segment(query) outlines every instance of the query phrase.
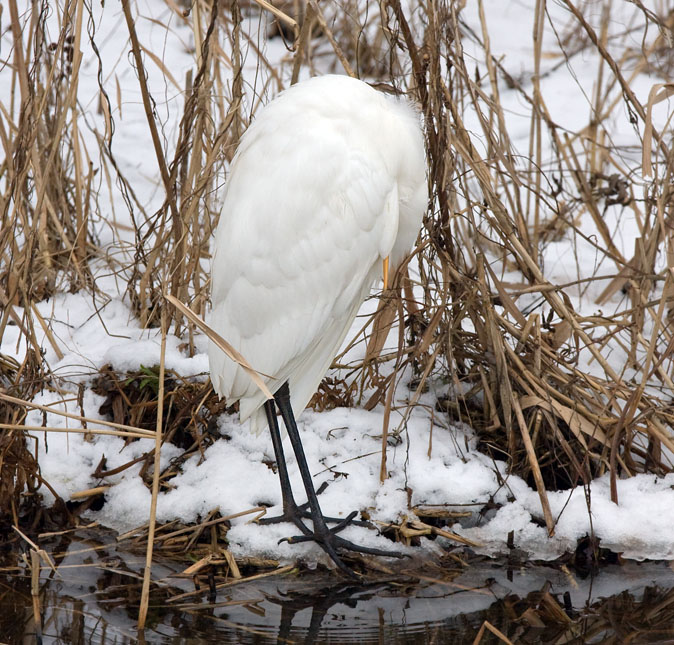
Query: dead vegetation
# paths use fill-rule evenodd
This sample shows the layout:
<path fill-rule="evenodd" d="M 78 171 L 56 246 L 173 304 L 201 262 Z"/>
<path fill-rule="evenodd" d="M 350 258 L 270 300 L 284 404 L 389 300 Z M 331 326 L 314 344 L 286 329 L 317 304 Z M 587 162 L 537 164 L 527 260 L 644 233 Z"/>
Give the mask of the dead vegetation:
<path fill-rule="evenodd" d="M 40 485 L 38 465 L 32 451 L 32 443 L 24 432 L 11 432 L 9 428 L 21 426 L 25 418 L 26 409 L 20 406 L 0 402 L 0 525 L 6 529 L 8 524 L 20 525 L 19 518 L 26 509 L 39 507 L 40 501 L 35 494 Z M 39 372 L 39 363 L 34 352 L 28 351 L 24 364 L 20 365 L 11 359 L 0 355 L 0 385 L 3 390 L 21 398 L 32 398 L 38 389 L 40 381 Z"/>
<path fill-rule="evenodd" d="M 163 205 L 147 213 L 116 157 L 114 138 L 124 98 L 101 79 L 115 71 L 101 68 L 98 107 L 104 128 L 91 127 L 77 95 L 84 43 L 98 52 L 99 38 L 85 2 L 56 3 L 58 28 L 47 27 L 51 4 L 42 0 L 22 15 L 16 0 L 9 0 L 5 74 L 11 78 L 12 98 L 0 107 L 0 339 L 9 327 L 16 327 L 29 350 L 22 366 L 0 355 L 0 392 L 29 402 L 42 389 L 67 390 L 41 358 L 41 341 L 62 352 L 35 304 L 61 290 L 85 289 L 104 300 L 93 266 L 115 274 L 128 286 L 127 296 L 143 326 L 159 326 L 162 316 L 193 354 L 195 328 L 162 298 L 167 292 L 203 315 L 207 308 L 209 241 L 218 216 L 216 198 L 237 143 L 258 106 L 285 86 L 304 66 L 317 73 L 343 71 L 371 80 L 384 90 L 404 92 L 417 101 L 424 116 L 432 201 L 414 254 L 357 342 L 368 342 L 363 363 L 342 365 L 349 379 L 326 378 L 313 403 L 319 408 L 356 403 L 372 408 L 379 402 L 391 407 L 393 390 L 407 366 L 414 374 L 409 406 L 415 405 L 430 381 L 447 384 L 436 413 L 473 426 L 484 448 L 537 487 L 548 531 L 555 531 L 545 491 L 572 487 L 609 472 L 618 503 L 616 480 L 639 472 L 670 473 L 674 451 L 672 384 L 672 195 L 674 160 L 670 139 L 652 125 L 652 107 L 671 94 L 671 84 L 657 86 L 646 104 L 630 88 L 639 72 L 670 73 L 672 61 L 664 44 L 672 17 L 638 8 L 637 34 L 649 26 L 661 34 L 637 49 L 587 22 L 582 3 L 565 0 L 569 23 L 557 27 L 560 48 L 552 54 L 541 49 L 546 4 L 537 0 L 530 77 L 521 79 L 491 52 L 484 6 L 477 34 L 463 21 L 461 3 L 417 4 L 412 13 L 400 1 L 279 4 L 274 13 L 253 3 L 197 2 L 181 9 L 170 3 L 171 19 L 192 29 L 195 67 L 181 79 L 137 38 L 135 6 L 122 2 L 128 46 L 160 176 Z M 104 408 L 114 431 L 132 438 L 153 436 L 161 409 L 163 439 L 184 448 L 185 459 L 213 441 L 208 424 L 223 409 L 207 386 L 149 366 L 140 374 L 91 373 L 89 385 L 107 398 Z M 541 61 L 550 54 L 564 62 L 584 51 L 598 52 L 595 91 L 589 99 L 587 124 L 572 133 L 555 123 L 541 89 Z M 38 472 L 24 429 L 25 408 L 0 400 L 0 512 L 17 524 L 20 495 L 36 489 Z M 549 280 L 544 251 L 562 238 L 592 245 L 597 273 L 561 285 Z M 184 97 L 183 110 L 174 140 L 164 132 L 147 79 L 147 66 L 159 65 L 170 89 Z M 516 151 L 500 92 L 504 84 L 515 90 L 529 117 L 530 149 Z M 267 59 L 249 30 L 259 21 L 275 25 L 288 50 L 280 64 Z M 641 149 L 624 149 L 613 142 L 608 122 L 625 112 L 640 136 Z M 636 218 L 639 231 L 630 254 L 622 254 L 616 242 L 621 215 Z M 143 472 L 147 485 L 170 486 L 170 473 L 155 473 L 153 449 L 148 445 Z M 573 308 L 576 294 L 592 292 L 600 280 L 592 316 Z M 424 527 L 396 526 L 398 540 L 409 530 L 443 530 L 419 521 Z M 85 147 L 82 127 L 94 130 L 95 149 Z M 196 528 L 194 536 L 178 540 L 186 550 L 205 534 Z M 468 42 L 482 53 L 478 65 L 464 51 Z M 244 70 L 260 72 L 252 92 Z M 108 231 L 114 243 L 102 248 L 100 231 Z M 602 24 L 608 24 L 612 5 L 606 2 Z M 106 480 L 104 463 L 91 476 Z M 398 322 L 397 344 L 387 331 Z M 124 203 L 129 215 L 115 212 Z M 596 232 L 585 233 L 590 220 Z"/>

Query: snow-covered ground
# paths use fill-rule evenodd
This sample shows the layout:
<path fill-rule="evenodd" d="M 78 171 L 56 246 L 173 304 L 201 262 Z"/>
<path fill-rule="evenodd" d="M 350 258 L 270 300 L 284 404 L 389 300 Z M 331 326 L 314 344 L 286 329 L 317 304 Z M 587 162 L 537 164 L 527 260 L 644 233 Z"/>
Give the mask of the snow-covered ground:
<path fill-rule="evenodd" d="M 593 531 L 603 545 L 634 559 L 674 557 L 674 474 L 661 479 L 644 474 L 618 482 L 619 506 L 610 501 L 608 477 L 601 477 L 585 489 L 549 493 L 552 514 L 558 521 L 552 538 L 543 526 L 539 495 L 519 477 L 506 474 L 505 462 L 496 462 L 476 450 L 476 438 L 469 427 L 453 425 L 434 409 L 434 383 L 408 418 L 394 409 L 389 427 L 403 425 L 402 444 L 388 447 L 389 479 L 380 486 L 379 474 L 383 410 L 339 409 L 318 413 L 308 410 L 298 418 L 307 458 L 317 483 L 332 482 L 321 498 L 324 513 L 339 517 L 355 509 L 366 510 L 372 519 L 388 522 L 412 515 L 408 504 L 438 505 L 478 511 L 491 500 L 502 507 L 461 527 L 458 523 L 451 529 L 483 545 L 478 549 L 491 554 L 505 552 L 508 533 L 514 530 L 514 544 L 534 558 L 551 559 L 575 547 L 577 539 Z M 63 395 L 45 391 L 34 402 L 79 414 L 77 383 L 89 385 L 98 368 L 108 363 L 121 372 L 160 363 L 160 339 L 156 330 L 141 329 L 123 297 L 124 287 L 99 266 L 98 288 L 113 298 L 105 303 L 87 293 L 61 294 L 37 305 L 64 355 L 60 360 L 45 337 L 45 357 L 61 387 L 74 394 L 63 404 Z M 216 441 L 203 456 L 194 456 L 171 482 L 173 489 L 159 495 L 157 519 L 193 521 L 217 507 L 224 516 L 270 503 L 269 515 L 279 512 L 281 498 L 277 476 L 265 463 L 274 459 L 268 434 L 254 435 L 234 417 L 222 415 L 218 427 L 232 439 Z M 118 3 L 95 6 L 94 21 L 103 64 L 103 78 L 110 95 L 122 97 L 113 101 L 116 127 L 112 148 L 141 202 L 151 211 L 161 203 L 162 193 L 135 74 L 128 63 L 126 29 Z M 125 446 L 122 439 L 106 435 L 85 439 L 81 434 L 36 433 L 42 475 L 65 500 L 76 492 L 99 484 L 91 476 L 104 454 L 111 469 L 151 449 L 153 440 L 142 439 Z M 599 59 L 586 50 L 562 64 L 554 53 L 543 57 L 544 77 L 541 89 L 554 121 L 573 133 L 588 124 Z M 506 3 L 490 0 L 485 3 L 492 52 L 521 83 L 531 83 L 533 2 Z M 192 31 L 160 0 L 138 1 L 137 31 L 143 45 L 156 54 L 179 82 L 194 64 Z M 327 562 L 318 546 L 278 544 L 279 539 L 297 532 L 291 525 L 259 526 L 245 516 L 235 520 L 228 535 L 233 554 Z M 112 477 L 103 510 L 91 516 L 121 531 L 147 522 L 151 495 L 139 476 L 140 464 Z M 594 249 L 565 238 L 546 247 L 546 277 L 559 285 L 596 272 Z M 148 59 L 149 82 L 168 144 L 174 139 L 184 97 Z M 207 379 L 206 339 L 196 335 L 196 356 L 185 356 L 179 338 L 168 336 L 165 365 L 185 377 Z M 79 94 L 87 122 L 103 131 L 102 116 L 98 114 L 97 59 L 85 48 Z M 526 155 L 530 125 L 529 106 L 504 84 L 501 97 L 515 145 Z M 627 154 L 639 155 L 639 141 L 626 111 L 605 126 Z M 614 241 L 627 256 L 634 249 L 635 221 L 627 218 L 606 223 L 620 234 Z M 0 352 L 21 359 L 26 349 L 17 327 L 8 327 L 1 341 Z M 343 535 L 359 543 L 390 548 L 391 542 L 364 528 L 350 526 Z M 651 86 L 661 80 L 641 72 L 631 82 L 633 91 L 644 104 Z M 591 312 L 601 283 L 584 293 L 569 291 L 576 307 Z M 103 397 L 86 388 L 83 400 L 84 414 L 98 419 Z M 272 62 L 286 54 L 281 42 L 259 40 Z M 553 24 L 560 28 L 569 20 L 565 8 L 548 2 Z M 546 22 L 543 52 L 558 52 L 555 33 Z M 476 3 L 469 3 L 463 16 L 479 34 Z M 77 423 L 48 413 L 46 422 L 49 427 L 73 427 Z M 294 489 L 303 490 L 293 457 L 287 452 Z M 586 18 L 596 22 L 602 3 L 587 3 Z M 163 467 L 180 451 L 167 444 L 161 452 Z M 669 105 L 665 101 L 654 110 L 656 121 L 663 124 Z M 402 410 L 410 392 L 403 384 L 396 393 Z M 421 549 L 436 550 L 447 542 L 422 540 Z M 30 412 L 27 425 L 42 425 L 42 412 Z M 633 32 L 635 50 L 641 48 L 642 28 Z M 3 84 L 0 70 L 0 99 L 7 100 L 7 87 Z M 482 55 L 465 40 L 466 55 Z M 262 81 L 249 68 L 251 88 Z M 610 29 L 625 29 L 627 24 L 617 20 Z M 108 190 L 102 179 L 98 190 Z"/>

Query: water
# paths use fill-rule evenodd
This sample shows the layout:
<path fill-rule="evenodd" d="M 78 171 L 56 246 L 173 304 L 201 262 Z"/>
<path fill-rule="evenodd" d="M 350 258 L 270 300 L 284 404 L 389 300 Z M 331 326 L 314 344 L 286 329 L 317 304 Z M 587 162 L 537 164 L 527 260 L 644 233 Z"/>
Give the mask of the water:
<path fill-rule="evenodd" d="M 82 531 L 75 537 L 65 535 L 50 543 L 40 543 L 54 556 L 56 571 L 41 570 L 40 593 L 43 643 L 85 644 L 94 643 L 345 643 L 375 644 L 472 643 L 485 621 L 517 643 L 563 642 L 567 643 L 674 642 L 674 588 L 674 572 L 668 563 L 627 563 L 605 566 L 595 575 L 582 579 L 565 567 L 519 566 L 477 558 L 460 571 L 439 570 L 437 563 L 414 578 L 406 575 L 384 576 L 368 585 L 355 585 L 329 574 L 313 573 L 275 575 L 221 588 L 209 600 L 208 593 L 175 597 L 194 591 L 193 580 L 176 577 L 185 567 L 158 557 L 153 566 L 154 586 L 146 630 L 140 635 L 136 629 L 144 555 L 121 549 L 108 533 Z M 36 638 L 28 567 L 16 567 L 17 555 L 10 555 L 0 573 L 0 641 L 4 643 L 34 643 Z M 479 642 L 496 644 L 500 639 L 487 629 Z"/>

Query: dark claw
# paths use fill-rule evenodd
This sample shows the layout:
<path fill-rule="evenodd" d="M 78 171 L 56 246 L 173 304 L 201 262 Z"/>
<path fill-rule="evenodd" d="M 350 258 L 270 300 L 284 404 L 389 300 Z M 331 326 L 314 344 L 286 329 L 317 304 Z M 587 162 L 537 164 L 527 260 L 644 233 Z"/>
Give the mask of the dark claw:
<path fill-rule="evenodd" d="M 375 556 L 403 558 L 408 556 L 402 553 L 357 545 L 336 535 L 331 529 L 326 535 L 321 535 L 316 533 L 290 537 L 280 540 L 279 543 L 284 542 L 288 542 L 289 544 L 312 541 L 316 542 L 334 562 L 340 570 L 352 579 L 359 579 L 360 575 L 355 572 L 342 561 L 337 552 L 337 548 Z"/>
<path fill-rule="evenodd" d="M 341 521 L 337 523 L 338 524 L 329 531 L 333 534 L 336 534 L 351 524 L 356 524 L 356 521 L 354 521 L 355 516 L 357 515 L 357 511 L 352 511 L 348 516 Z M 331 519 L 325 521 L 330 521 L 334 518 L 329 518 Z"/>
<path fill-rule="evenodd" d="M 332 543 L 334 547 L 371 555 L 400 558 L 409 557 L 402 553 L 357 545 L 350 541 L 335 535 L 331 530 L 330 535 L 332 537 L 324 538 L 315 534 L 307 534 L 299 536 L 294 536 L 282 539 L 278 542 L 287 542 L 291 544 L 314 541 L 323 546 L 328 542 Z"/>
<path fill-rule="evenodd" d="M 279 543 L 286 542 L 292 544 L 315 541 L 330 557 L 340 569 L 352 577 L 355 577 L 353 571 L 343 563 L 337 552 L 338 548 L 369 555 L 400 558 L 408 557 L 404 554 L 397 552 L 362 546 L 356 544 L 335 534 L 350 524 L 358 511 L 353 511 L 350 515 L 330 530 L 323 523 L 324 530 L 315 525 L 313 533 L 304 526 L 302 530 L 303 535 L 293 536 L 280 540 Z"/>
<path fill-rule="evenodd" d="M 279 540 L 279 543 L 286 541 L 289 543 L 296 543 L 310 541 L 315 541 L 320 542 L 320 540 L 316 539 L 316 533 L 312 532 L 302 523 L 302 527 L 300 527 L 304 535 L 300 536 L 285 538 Z M 353 518 L 357 515 L 357 511 L 354 511 L 345 518 L 341 520 L 334 518 L 322 518 L 326 521 L 337 522 L 337 525 L 329 530 L 329 533 L 333 535 L 343 530 L 353 522 Z M 307 518 L 311 519 L 311 515 L 307 514 Z"/>
<path fill-rule="evenodd" d="M 264 517 L 256 521 L 259 524 L 276 524 L 286 522 L 294 523 L 304 534 L 302 519 L 312 519 L 309 502 L 300 505 L 290 506 L 280 515 L 271 517 Z M 324 516 L 324 522 L 338 524 L 331 531 L 338 532 L 350 524 L 367 528 L 374 528 L 372 524 L 366 521 L 354 519 L 358 511 L 354 511 L 346 518 L 337 518 Z M 324 481 L 315 493 L 318 495 L 322 494 L 328 486 L 330 482 Z"/>
<path fill-rule="evenodd" d="M 304 524 L 301 518 L 311 519 L 310 513 L 306 509 L 306 504 L 288 509 L 285 512 L 278 516 L 268 517 L 264 517 L 257 520 L 257 524 L 275 524 L 287 522 L 293 523 L 299 530 L 306 534 L 310 533 L 310 531 Z"/>
<path fill-rule="evenodd" d="M 329 483 L 328 481 L 324 481 L 316 491 L 316 495 L 319 495 L 323 493 L 327 487 L 328 487 Z M 308 506 L 308 502 L 301 506 Z"/>

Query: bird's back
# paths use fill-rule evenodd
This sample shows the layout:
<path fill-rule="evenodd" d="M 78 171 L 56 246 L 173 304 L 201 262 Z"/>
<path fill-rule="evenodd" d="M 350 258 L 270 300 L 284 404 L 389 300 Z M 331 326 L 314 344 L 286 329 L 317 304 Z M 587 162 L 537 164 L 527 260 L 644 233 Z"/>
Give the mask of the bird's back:
<path fill-rule="evenodd" d="M 289 380 L 293 407 L 298 413 L 305 407 L 338 350 L 374 280 L 381 275 L 381 259 L 390 255 L 393 267 L 403 258 L 417 235 L 427 198 L 424 150 L 418 115 L 408 104 L 386 97 L 359 81 L 342 76 L 324 76 L 293 86 L 261 110 L 243 137 L 228 176 L 222 213 L 216 234 L 212 267 L 212 301 L 211 326 L 245 356 L 255 369 L 267 376 L 272 391 Z M 231 403 L 239 400 L 241 421 L 253 414 L 252 427 L 260 426 L 263 396 L 244 371 L 212 344 L 209 348 L 211 378 L 216 391 Z"/>

